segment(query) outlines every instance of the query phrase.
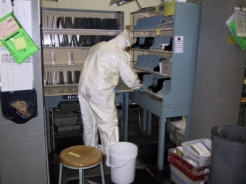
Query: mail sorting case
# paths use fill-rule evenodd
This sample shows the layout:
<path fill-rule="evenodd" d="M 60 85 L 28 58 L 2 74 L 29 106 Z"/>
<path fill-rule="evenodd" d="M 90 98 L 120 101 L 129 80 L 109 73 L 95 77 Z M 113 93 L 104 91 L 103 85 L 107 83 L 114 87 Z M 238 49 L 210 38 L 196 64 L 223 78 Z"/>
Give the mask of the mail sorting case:
<path fill-rule="evenodd" d="M 69 9 L 51 8 L 42 8 L 42 36 L 43 58 L 44 73 L 43 76 L 43 83 L 45 87 L 62 86 L 77 86 L 79 80 L 80 72 L 82 69 L 85 58 L 90 47 L 95 44 L 102 41 L 108 41 L 120 33 L 123 28 L 123 12 L 115 11 L 104 11 L 82 10 Z"/>
<path fill-rule="evenodd" d="M 178 117 L 183 117 L 187 120 L 185 138 L 188 137 L 191 114 L 191 108 L 192 104 L 195 78 L 196 64 L 196 53 L 199 25 L 200 5 L 195 3 L 179 2 L 175 2 L 175 11 L 173 15 L 166 15 L 165 6 L 160 6 L 158 10 L 154 7 L 141 10 L 131 13 L 132 21 L 131 25 L 134 44 L 133 51 L 133 62 L 137 64 L 135 66 L 138 70 L 143 82 L 144 93 L 134 92 L 131 94 L 130 99 L 143 108 L 143 133 L 153 134 L 151 128 L 151 115 L 154 114 L 159 117 L 158 147 L 157 164 L 158 170 L 164 170 L 164 162 L 166 122 L 171 118 Z"/>

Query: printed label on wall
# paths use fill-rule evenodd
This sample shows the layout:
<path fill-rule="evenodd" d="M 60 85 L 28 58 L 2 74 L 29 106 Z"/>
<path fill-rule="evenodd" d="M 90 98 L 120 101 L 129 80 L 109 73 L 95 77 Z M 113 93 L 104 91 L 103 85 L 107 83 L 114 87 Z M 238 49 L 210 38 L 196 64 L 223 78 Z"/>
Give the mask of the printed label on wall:
<path fill-rule="evenodd" d="M 182 36 L 175 36 L 175 48 L 174 52 L 177 53 L 184 53 L 184 37 Z"/>

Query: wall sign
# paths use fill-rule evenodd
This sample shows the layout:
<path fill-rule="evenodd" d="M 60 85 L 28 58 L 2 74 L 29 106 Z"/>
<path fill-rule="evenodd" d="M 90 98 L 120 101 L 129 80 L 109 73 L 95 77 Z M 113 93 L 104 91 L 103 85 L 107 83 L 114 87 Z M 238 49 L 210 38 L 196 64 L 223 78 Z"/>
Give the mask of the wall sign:
<path fill-rule="evenodd" d="M 175 48 L 174 52 L 177 53 L 184 53 L 184 37 L 182 36 L 175 36 Z"/>

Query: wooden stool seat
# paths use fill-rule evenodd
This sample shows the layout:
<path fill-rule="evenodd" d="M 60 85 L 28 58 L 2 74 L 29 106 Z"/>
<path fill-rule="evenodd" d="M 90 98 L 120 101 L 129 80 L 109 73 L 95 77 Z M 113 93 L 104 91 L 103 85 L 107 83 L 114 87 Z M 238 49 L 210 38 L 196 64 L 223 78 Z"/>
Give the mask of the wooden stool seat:
<path fill-rule="evenodd" d="M 77 146 L 72 146 L 64 149 L 60 154 L 59 159 L 60 157 L 60 165 L 59 180 L 59 184 L 61 184 L 62 176 L 62 168 L 63 166 L 68 168 L 73 169 L 79 170 L 79 182 L 80 184 L 84 183 L 84 170 L 98 166 L 100 164 L 101 169 L 102 183 L 105 183 L 104 176 L 103 166 L 102 162 L 103 158 L 103 153 L 98 149 L 94 147 L 83 145 L 75 145 Z"/>
<path fill-rule="evenodd" d="M 96 148 L 90 146 L 80 145 L 75 145 L 77 146 L 72 146 L 65 149 L 60 153 L 60 161 L 64 164 L 68 166 L 75 167 L 87 167 L 98 163 L 103 159 L 103 155 L 101 151 Z"/>

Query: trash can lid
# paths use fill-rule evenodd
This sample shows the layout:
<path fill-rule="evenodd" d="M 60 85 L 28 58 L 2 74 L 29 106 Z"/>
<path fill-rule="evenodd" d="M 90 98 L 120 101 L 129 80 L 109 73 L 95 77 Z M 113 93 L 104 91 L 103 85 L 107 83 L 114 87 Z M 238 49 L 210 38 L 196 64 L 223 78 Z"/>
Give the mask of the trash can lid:
<path fill-rule="evenodd" d="M 211 131 L 212 133 L 212 137 L 215 136 L 219 137 L 223 139 L 224 139 L 241 143 L 245 143 L 246 141 L 246 127 L 239 126 L 235 125 L 222 125 L 224 126 L 219 126 L 213 127 Z"/>

